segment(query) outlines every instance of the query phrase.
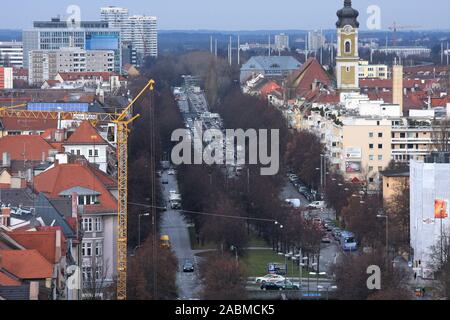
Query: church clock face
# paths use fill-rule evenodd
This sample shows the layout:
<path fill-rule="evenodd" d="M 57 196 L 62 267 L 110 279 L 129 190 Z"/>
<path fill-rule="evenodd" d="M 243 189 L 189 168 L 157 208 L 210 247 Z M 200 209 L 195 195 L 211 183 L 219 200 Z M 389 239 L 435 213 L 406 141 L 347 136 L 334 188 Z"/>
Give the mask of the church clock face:
<path fill-rule="evenodd" d="M 349 25 L 345 25 L 347 26 L 344 26 L 343 31 L 343 33 L 348 35 L 352 33 L 353 31 L 353 27 Z"/>

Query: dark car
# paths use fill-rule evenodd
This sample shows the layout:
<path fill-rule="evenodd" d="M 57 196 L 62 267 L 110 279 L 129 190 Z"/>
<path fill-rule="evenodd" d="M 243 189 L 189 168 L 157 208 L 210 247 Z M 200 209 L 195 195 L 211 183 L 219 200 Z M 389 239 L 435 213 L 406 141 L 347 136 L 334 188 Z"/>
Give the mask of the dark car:
<path fill-rule="evenodd" d="M 166 179 L 162 179 L 162 181 L 161 181 L 163 185 L 168 185 L 168 180 Z"/>
<path fill-rule="evenodd" d="M 287 281 L 280 281 L 273 283 L 266 283 L 261 286 L 262 291 L 263 290 L 272 291 L 293 290 L 299 290 L 299 286 L 293 283 L 289 280 L 285 280 Z"/>
<path fill-rule="evenodd" d="M 185 262 L 183 266 L 183 272 L 187 273 L 191 273 L 194 272 L 194 264 L 189 260 Z"/>

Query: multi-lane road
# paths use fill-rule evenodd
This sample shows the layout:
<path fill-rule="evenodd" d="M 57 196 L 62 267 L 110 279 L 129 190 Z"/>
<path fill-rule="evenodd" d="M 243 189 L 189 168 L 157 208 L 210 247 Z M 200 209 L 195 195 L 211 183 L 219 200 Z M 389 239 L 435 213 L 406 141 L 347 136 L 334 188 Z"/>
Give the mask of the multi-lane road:
<path fill-rule="evenodd" d="M 178 192 L 178 186 L 176 176 L 170 175 L 165 170 L 161 180 L 167 180 L 169 184 L 163 185 L 164 197 L 166 201 L 168 210 L 163 215 L 162 224 L 160 229 L 162 235 L 168 235 L 170 238 L 172 250 L 177 258 L 178 262 L 177 282 L 179 299 L 184 300 L 198 299 L 201 288 L 201 283 L 198 274 L 198 266 L 197 259 L 191 247 L 190 237 L 189 236 L 188 225 L 183 216 L 179 211 L 171 210 L 169 203 L 169 196 L 171 190 Z M 195 273 L 183 273 L 183 265 L 187 259 L 193 262 L 195 266 Z"/>

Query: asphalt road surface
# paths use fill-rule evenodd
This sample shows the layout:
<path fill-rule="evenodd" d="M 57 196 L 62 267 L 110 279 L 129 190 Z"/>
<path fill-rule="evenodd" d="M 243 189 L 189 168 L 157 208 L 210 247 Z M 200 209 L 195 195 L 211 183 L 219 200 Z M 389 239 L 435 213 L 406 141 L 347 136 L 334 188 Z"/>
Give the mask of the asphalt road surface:
<path fill-rule="evenodd" d="M 198 276 L 198 265 L 197 260 L 191 247 L 188 229 L 188 226 L 182 214 L 177 211 L 171 210 L 168 202 L 169 196 L 171 190 L 178 191 L 177 181 L 175 176 L 169 176 L 166 170 L 163 174 L 162 180 L 167 179 L 169 184 L 163 186 L 164 196 L 166 200 L 168 209 L 163 216 L 161 228 L 161 234 L 170 236 L 172 250 L 176 256 L 178 261 L 177 283 L 179 299 L 182 300 L 191 300 L 200 298 L 198 295 L 201 288 L 201 283 Z M 187 259 L 193 262 L 195 266 L 195 273 L 183 273 L 183 265 Z"/>

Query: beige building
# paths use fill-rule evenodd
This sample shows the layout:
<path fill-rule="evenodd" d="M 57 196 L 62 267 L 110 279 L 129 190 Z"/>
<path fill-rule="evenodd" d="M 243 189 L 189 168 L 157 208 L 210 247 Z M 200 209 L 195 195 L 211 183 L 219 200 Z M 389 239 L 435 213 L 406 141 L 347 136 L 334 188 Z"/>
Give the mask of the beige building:
<path fill-rule="evenodd" d="M 391 160 L 391 121 L 387 119 L 348 118 L 343 120 L 343 151 L 344 155 L 341 167 L 345 175 L 349 179 L 357 178 L 362 181 L 366 181 L 370 184 L 378 184 L 380 180 L 379 173 L 385 169 L 389 164 Z"/>
<path fill-rule="evenodd" d="M 359 60 L 359 78 L 362 79 L 368 78 L 375 79 L 382 79 L 384 80 L 389 78 L 389 70 L 387 65 L 380 64 L 374 65 L 365 60 L 361 60 L 360 62 Z"/>
<path fill-rule="evenodd" d="M 389 203 L 397 194 L 401 190 L 405 187 L 409 185 L 409 174 L 410 176 L 409 168 L 405 169 L 398 169 L 388 170 L 381 172 L 383 184 L 383 198 L 385 203 Z"/>
<path fill-rule="evenodd" d="M 56 75 L 60 72 L 113 72 L 115 63 L 114 55 L 114 51 L 104 51 L 100 50 L 90 51 L 72 47 L 55 50 L 34 50 L 29 52 L 29 85 L 42 85 L 45 80 L 53 80 Z"/>

